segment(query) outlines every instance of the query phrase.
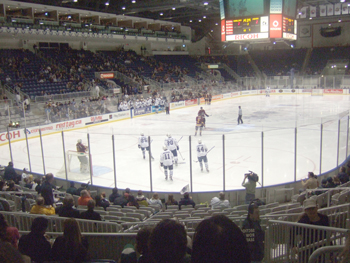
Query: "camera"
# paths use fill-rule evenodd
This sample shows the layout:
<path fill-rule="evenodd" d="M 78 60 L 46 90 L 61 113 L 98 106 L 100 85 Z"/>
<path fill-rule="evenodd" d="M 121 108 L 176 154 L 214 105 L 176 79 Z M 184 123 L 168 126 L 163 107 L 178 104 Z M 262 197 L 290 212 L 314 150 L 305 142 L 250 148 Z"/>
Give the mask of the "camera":
<path fill-rule="evenodd" d="M 244 174 L 246 175 L 250 178 L 249 179 L 254 181 L 257 182 L 259 181 L 259 176 L 255 173 L 253 171 L 249 170 L 249 173 Z"/>

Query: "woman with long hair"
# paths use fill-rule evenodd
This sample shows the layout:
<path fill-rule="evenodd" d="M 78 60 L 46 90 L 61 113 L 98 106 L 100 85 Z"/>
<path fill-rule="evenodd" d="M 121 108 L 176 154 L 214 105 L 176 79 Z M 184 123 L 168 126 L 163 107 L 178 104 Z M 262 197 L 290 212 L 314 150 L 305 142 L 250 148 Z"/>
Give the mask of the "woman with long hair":
<path fill-rule="evenodd" d="M 88 245 L 86 240 L 82 237 L 78 223 L 74 218 L 69 218 L 64 221 L 63 226 L 64 229 L 63 236 L 57 237 L 52 248 L 52 260 L 59 261 L 70 260 L 74 262 L 81 262 L 87 259 L 87 255 Z"/>

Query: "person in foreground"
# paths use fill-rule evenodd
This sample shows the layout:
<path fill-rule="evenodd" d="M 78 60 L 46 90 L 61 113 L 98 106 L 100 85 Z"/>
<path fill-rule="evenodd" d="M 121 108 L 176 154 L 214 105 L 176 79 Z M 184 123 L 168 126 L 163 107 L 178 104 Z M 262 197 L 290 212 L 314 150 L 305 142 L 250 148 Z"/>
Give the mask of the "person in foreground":
<path fill-rule="evenodd" d="M 295 227 L 293 228 L 291 244 L 294 252 L 298 254 L 298 256 L 303 262 L 309 258 L 313 251 L 322 246 L 321 244 L 317 245 L 312 245 L 319 241 L 327 239 L 327 235 L 326 231 L 322 231 L 314 229 L 307 231 L 306 232 L 303 228 Z M 318 213 L 318 209 L 317 205 L 316 200 L 310 199 L 306 199 L 303 204 L 304 208 L 304 213 L 302 214 L 297 222 L 299 223 L 326 227 L 330 227 L 328 216 Z M 301 240 L 299 243 L 297 236 L 301 234 Z M 305 249 L 306 246 L 309 246 L 309 248 Z"/>
<path fill-rule="evenodd" d="M 82 237 L 78 223 L 74 218 L 69 218 L 64 221 L 63 225 L 64 229 L 63 236 L 57 237 L 53 245 L 52 250 L 52 261 L 67 261 L 69 260 L 77 263 L 82 262 L 88 258 L 88 247 L 87 240 Z"/>
<path fill-rule="evenodd" d="M 190 258 L 186 257 L 187 235 L 184 226 L 177 222 L 173 220 L 169 219 L 165 219 L 158 223 L 152 232 L 149 241 L 149 250 L 152 257 L 155 263 L 185 263 L 190 262 Z"/>
<path fill-rule="evenodd" d="M 242 231 L 244 234 L 248 243 L 249 248 L 251 256 L 251 263 L 259 263 L 263 260 L 264 256 L 264 242 L 265 234 L 260 225 L 259 207 L 257 202 L 259 199 L 252 201 L 248 207 L 248 213 L 247 217 L 244 221 L 242 227 Z"/>
<path fill-rule="evenodd" d="M 51 245 L 49 241 L 44 236 L 49 223 L 48 219 L 42 217 L 38 217 L 33 220 L 31 227 L 31 231 L 28 235 L 24 235 L 20 238 L 18 248 L 21 253 L 30 257 L 32 261 L 39 263 L 51 260 L 50 259 Z"/>
<path fill-rule="evenodd" d="M 247 241 L 244 235 L 237 225 L 224 215 L 216 215 L 204 220 L 197 226 L 193 239 L 191 259 L 191 263 L 211 263 L 215 262 L 236 263 L 250 263 L 250 253 Z"/>

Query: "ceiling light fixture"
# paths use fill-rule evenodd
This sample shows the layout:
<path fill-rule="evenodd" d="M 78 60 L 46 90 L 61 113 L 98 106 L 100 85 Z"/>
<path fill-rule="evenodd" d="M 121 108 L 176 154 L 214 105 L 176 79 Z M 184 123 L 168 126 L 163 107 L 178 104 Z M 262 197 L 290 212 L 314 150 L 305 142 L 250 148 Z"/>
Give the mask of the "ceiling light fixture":
<path fill-rule="evenodd" d="M 163 16 L 163 13 L 160 13 L 160 16 Z"/>
<path fill-rule="evenodd" d="M 175 6 L 174 8 L 173 6 L 172 10 L 176 10 Z"/>
<path fill-rule="evenodd" d="M 208 2 L 204 2 L 204 5 L 208 5 Z"/>
<path fill-rule="evenodd" d="M 104 4 L 107 6 L 109 6 L 109 1 L 108 1 Z"/>

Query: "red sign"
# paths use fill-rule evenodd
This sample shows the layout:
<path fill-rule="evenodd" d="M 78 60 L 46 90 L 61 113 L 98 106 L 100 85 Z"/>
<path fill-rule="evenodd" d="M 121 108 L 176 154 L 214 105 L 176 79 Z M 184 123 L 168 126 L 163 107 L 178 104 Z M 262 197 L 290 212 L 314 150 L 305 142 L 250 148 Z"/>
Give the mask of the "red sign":
<path fill-rule="evenodd" d="M 21 131 L 14 131 L 7 133 L 8 132 L 1 133 L 0 136 L 0 141 L 6 141 L 10 138 L 11 139 L 19 138 L 21 137 L 20 132 Z"/>
<path fill-rule="evenodd" d="M 343 90 L 341 89 L 324 89 L 324 93 L 333 94 L 343 94 Z"/>
<path fill-rule="evenodd" d="M 114 77 L 114 73 L 101 73 L 100 76 L 101 79 L 113 79 Z"/>
<path fill-rule="evenodd" d="M 222 97 L 222 94 L 218 95 L 216 95 L 212 96 L 212 99 L 213 101 L 222 99 L 223 95 Z"/>
<path fill-rule="evenodd" d="M 282 38 L 282 15 L 278 15 L 274 14 L 275 15 L 270 15 L 270 38 Z"/>
<path fill-rule="evenodd" d="M 198 104 L 197 103 L 197 99 L 194 99 L 190 100 L 186 100 L 185 102 L 185 106 L 194 105 Z"/>
<path fill-rule="evenodd" d="M 232 35 L 233 33 L 233 20 L 227 20 L 226 23 L 226 34 L 228 35 Z"/>
<path fill-rule="evenodd" d="M 226 41 L 226 33 L 225 24 L 225 20 L 221 20 L 221 41 Z"/>

